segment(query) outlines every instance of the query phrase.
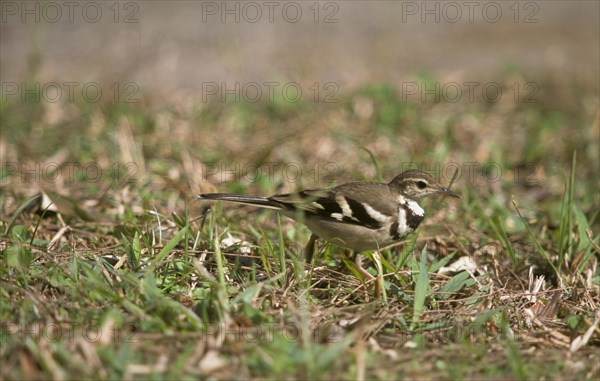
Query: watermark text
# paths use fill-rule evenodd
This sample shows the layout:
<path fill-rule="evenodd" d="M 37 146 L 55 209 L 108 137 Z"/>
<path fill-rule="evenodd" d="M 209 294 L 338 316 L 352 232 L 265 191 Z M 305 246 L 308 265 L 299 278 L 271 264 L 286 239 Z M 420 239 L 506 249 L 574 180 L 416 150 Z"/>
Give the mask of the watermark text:
<path fill-rule="evenodd" d="M 540 103 L 536 96 L 539 89 L 537 84 L 533 82 L 519 83 L 521 82 L 515 82 L 507 86 L 496 82 L 486 82 L 484 83 L 476 81 L 454 82 L 440 83 L 442 82 L 425 82 L 410 81 L 401 83 L 401 102 L 447 102 L 451 103 L 462 102 L 472 103 L 482 101 L 492 103 L 496 103 L 500 101 L 504 98 L 508 98 L 515 103 Z"/>
<path fill-rule="evenodd" d="M 112 1 L 108 2 L 102 1 L 2 1 L 0 7 L 1 17 L 0 19 L 2 23 L 12 22 L 31 23 L 48 23 L 52 24 L 64 22 L 71 23 L 82 22 L 95 24 L 101 22 L 128 23 L 139 23 L 139 16 L 140 8 L 138 3 L 130 1 L 128 2 Z"/>
<path fill-rule="evenodd" d="M 89 103 L 95 103 L 103 101 L 111 101 L 115 103 L 138 103 L 140 90 L 139 85 L 134 82 L 127 82 L 123 83 L 117 82 L 104 86 L 97 82 L 84 82 L 74 81 L 52 82 L 43 83 L 39 82 L 12 82 L 8 81 L 1 83 L 1 90 L 0 99 L 2 103 L 10 102 L 35 103 L 47 102 L 50 103 L 67 102 L 71 103 L 80 100 Z"/>
<path fill-rule="evenodd" d="M 241 23 L 254 23 L 265 22 L 272 23 L 283 21 L 288 23 L 309 22 L 326 24 L 339 22 L 338 15 L 340 7 L 338 3 L 330 1 L 326 2 L 280 1 L 202 1 L 202 22 Z"/>
<path fill-rule="evenodd" d="M 288 183 L 297 183 L 306 178 L 317 183 L 323 182 L 327 183 L 333 181 L 338 173 L 339 169 L 338 165 L 334 162 L 316 163 L 305 165 L 296 162 L 280 163 L 276 162 L 252 163 L 253 162 L 246 163 L 234 162 L 230 163 L 220 162 L 218 163 L 206 163 L 202 165 L 202 169 L 204 177 L 207 181 L 217 182 L 236 182 L 255 183 L 263 181 L 273 182 L 281 180 Z"/>
<path fill-rule="evenodd" d="M 35 162 L 30 163 L 12 162 L 5 162 L 0 169 L 3 174 L 0 183 L 8 181 L 10 177 L 18 177 L 22 183 L 31 182 L 37 183 L 42 182 L 56 183 L 81 181 L 96 182 L 103 180 L 109 180 L 121 183 L 131 183 L 136 181 L 135 177 L 138 172 L 139 168 L 138 164 L 134 162 L 115 162 L 107 166 L 101 166 L 96 162 L 91 161 L 89 162 Z"/>
<path fill-rule="evenodd" d="M 454 23 L 465 22 L 472 23 L 476 22 L 497 23 L 502 21 L 506 21 L 516 23 L 539 23 L 539 6 L 536 2 L 504 1 L 501 2 L 495 1 L 404 1 L 402 3 L 401 19 L 403 23 L 418 21 L 422 23 Z"/>
<path fill-rule="evenodd" d="M 288 103 L 297 103 L 301 101 L 311 101 L 315 103 L 338 103 L 336 96 L 339 91 L 338 83 L 332 82 L 323 83 L 315 82 L 306 87 L 296 82 L 280 82 L 268 81 L 266 82 L 249 82 L 245 83 L 237 82 L 202 82 L 202 102 L 206 103 L 210 101 L 223 103 L 230 102 L 238 103 L 243 102 L 254 103 L 263 101 L 272 102 L 280 99 Z"/>
<path fill-rule="evenodd" d="M 81 339 L 87 342 L 94 343 L 129 343 L 136 342 L 135 335 L 136 328 L 131 324 L 125 325 L 116 323 L 105 325 L 91 322 L 87 323 L 67 322 L 69 323 L 54 323 L 56 322 L 44 323 L 23 324 L 8 322 L 2 322 L 0 325 L 0 343 L 6 343 L 11 338 L 24 342 L 28 339 L 38 343 L 42 341 L 51 343 L 64 342 L 72 342 L 77 339 Z"/>

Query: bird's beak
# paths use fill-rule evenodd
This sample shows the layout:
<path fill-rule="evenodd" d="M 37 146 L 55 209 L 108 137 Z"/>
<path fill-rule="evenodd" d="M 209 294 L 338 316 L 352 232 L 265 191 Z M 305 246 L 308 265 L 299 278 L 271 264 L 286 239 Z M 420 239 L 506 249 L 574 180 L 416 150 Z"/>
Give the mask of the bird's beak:
<path fill-rule="evenodd" d="M 457 198 L 462 198 L 459 194 L 447 188 L 442 187 L 439 189 L 439 193 L 441 193 L 445 195 Z"/>

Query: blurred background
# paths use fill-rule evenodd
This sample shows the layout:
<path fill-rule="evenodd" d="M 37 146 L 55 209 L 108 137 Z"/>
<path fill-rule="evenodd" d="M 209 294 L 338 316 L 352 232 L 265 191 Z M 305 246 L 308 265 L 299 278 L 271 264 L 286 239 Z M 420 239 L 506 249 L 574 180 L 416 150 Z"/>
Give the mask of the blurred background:
<path fill-rule="evenodd" d="M 10 164 L 5 172 L 19 174 L 17 183 L 41 161 L 42 175 L 32 180 L 37 185 L 62 188 L 64 172 L 52 178 L 43 174 L 44 163 L 78 163 L 74 173 L 89 179 L 83 166 L 90 161 L 105 171 L 130 173 L 143 183 L 174 181 L 185 196 L 216 187 L 239 191 L 259 185 L 259 191 L 298 187 L 298 181 L 288 181 L 291 175 L 279 169 L 274 172 L 275 179 L 264 175 L 272 163 L 296 163 L 302 166 L 301 182 L 327 183 L 334 179 L 378 176 L 371 157 L 359 147 L 368 148 L 380 162 L 385 179 L 412 163 L 425 163 L 432 169 L 447 162 L 493 164 L 483 172 L 501 171 L 500 177 L 515 178 L 514 167 L 535 168 L 535 180 L 561 191 L 563 179 L 545 182 L 545 174 L 570 165 L 574 149 L 579 151 L 582 176 L 598 174 L 599 3 L 591 1 L 497 2 L 326 1 L 318 2 L 157 1 L 147 2 L 31 2 L 2 2 L 0 75 L 2 79 L 2 161 Z M 253 167 L 263 168 L 257 177 Z"/>
<path fill-rule="evenodd" d="M 98 2 L 80 2 L 76 7 L 59 2 L 7 2 L 3 5 L 1 74 L 3 81 L 22 81 L 27 79 L 37 60 L 40 65 L 37 75 L 44 81 L 136 82 L 145 95 L 168 101 L 179 93 L 198 97 L 205 82 L 247 83 L 252 82 L 293 81 L 308 86 L 315 82 L 335 82 L 345 94 L 365 84 L 384 82 L 398 85 L 424 71 L 444 81 L 490 81 L 514 66 L 529 75 L 550 71 L 598 83 L 599 3 L 591 1 L 507 2 L 412 2 L 408 1 L 296 2 L 267 2 L 153 1 L 112 3 Z"/>

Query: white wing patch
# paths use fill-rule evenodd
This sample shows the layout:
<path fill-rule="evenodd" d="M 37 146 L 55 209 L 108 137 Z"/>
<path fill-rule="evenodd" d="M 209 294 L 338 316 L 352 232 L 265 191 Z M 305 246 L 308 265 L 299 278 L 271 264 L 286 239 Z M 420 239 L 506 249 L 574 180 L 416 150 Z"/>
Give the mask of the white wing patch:
<path fill-rule="evenodd" d="M 337 213 L 333 213 L 332 212 L 331 217 L 337 219 L 335 220 L 342 221 L 343 219 L 343 214 Z"/>
<path fill-rule="evenodd" d="M 324 210 L 325 208 L 324 206 L 319 203 L 315 201 L 316 202 L 312 202 L 311 204 L 314 208 Z"/>
<path fill-rule="evenodd" d="M 370 217 L 379 222 L 384 223 L 388 221 L 389 217 L 389 216 L 386 215 L 381 213 L 374 209 L 369 205 L 365 203 L 361 203 Z"/>
<path fill-rule="evenodd" d="M 423 217 L 424 215 L 424 211 L 417 202 L 413 201 L 414 200 L 409 200 L 407 203 L 410 209 L 415 215 Z"/>
<path fill-rule="evenodd" d="M 338 204 L 342 210 L 342 215 L 350 218 L 354 217 L 351 209 L 348 203 L 343 195 L 339 193 L 335 194 L 335 199 Z"/>

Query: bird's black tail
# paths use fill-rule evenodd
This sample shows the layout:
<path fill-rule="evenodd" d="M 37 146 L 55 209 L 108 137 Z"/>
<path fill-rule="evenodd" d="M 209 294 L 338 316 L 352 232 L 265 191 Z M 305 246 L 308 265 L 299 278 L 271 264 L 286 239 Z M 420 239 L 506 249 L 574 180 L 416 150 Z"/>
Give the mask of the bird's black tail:
<path fill-rule="evenodd" d="M 266 197 L 245 196 L 243 195 L 220 193 L 208 193 L 206 194 L 200 194 L 196 199 L 205 200 L 218 200 L 238 203 L 251 205 L 259 207 L 274 209 L 278 210 L 282 209 L 279 203 L 273 201 Z"/>

